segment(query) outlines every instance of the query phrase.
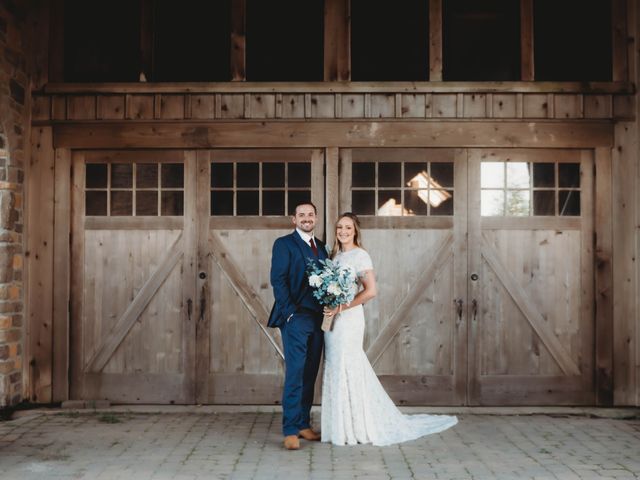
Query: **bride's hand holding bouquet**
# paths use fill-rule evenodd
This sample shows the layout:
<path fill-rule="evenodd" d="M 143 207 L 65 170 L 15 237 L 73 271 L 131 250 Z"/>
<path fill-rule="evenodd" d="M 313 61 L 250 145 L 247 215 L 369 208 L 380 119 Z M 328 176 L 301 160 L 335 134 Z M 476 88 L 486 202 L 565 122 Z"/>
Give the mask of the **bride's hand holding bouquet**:
<path fill-rule="evenodd" d="M 319 261 L 321 266 L 309 259 L 307 266 L 307 271 L 309 284 L 313 289 L 313 295 L 320 304 L 324 306 L 324 314 L 322 326 L 322 331 L 330 331 L 333 325 L 333 321 L 336 313 L 340 313 L 344 305 L 348 305 L 354 298 L 358 291 L 357 276 L 353 268 L 348 265 L 341 265 L 329 259 Z"/>

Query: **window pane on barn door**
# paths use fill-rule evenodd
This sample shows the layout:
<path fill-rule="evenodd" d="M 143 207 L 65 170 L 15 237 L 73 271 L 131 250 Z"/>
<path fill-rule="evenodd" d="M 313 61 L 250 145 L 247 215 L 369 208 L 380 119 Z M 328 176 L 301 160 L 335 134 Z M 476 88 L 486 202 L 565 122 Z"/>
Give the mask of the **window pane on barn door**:
<path fill-rule="evenodd" d="M 443 4 L 443 77 L 445 81 L 514 81 L 520 79 L 520 20 L 519 1 L 509 0 L 445 0 Z"/>
<path fill-rule="evenodd" d="M 158 164 L 136 164 L 136 188 L 158 188 Z"/>
<path fill-rule="evenodd" d="M 322 81 L 324 73 L 323 59 L 324 25 L 324 0 L 246 0 L 246 72 L 248 81 Z"/>
<path fill-rule="evenodd" d="M 64 0 L 64 81 L 69 82 L 127 82 L 138 81 L 140 70 L 139 48 L 140 44 L 140 0 L 111 0 L 107 2 L 98 2 L 82 0 Z"/>
<path fill-rule="evenodd" d="M 376 187 L 376 182 L 375 163 L 371 162 L 363 163 L 352 163 L 352 187 Z"/>
<path fill-rule="evenodd" d="M 288 187 L 311 187 L 311 163 L 288 163 Z"/>
<path fill-rule="evenodd" d="M 550 81 L 610 81 L 612 77 L 612 2 L 608 0 L 534 0 L 534 35 L 535 79 Z"/>
<path fill-rule="evenodd" d="M 179 216 L 183 215 L 184 208 L 183 203 L 183 191 L 162 191 L 161 194 L 161 215 L 166 216 Z"/>
<path fill-rule="evenodd" d="M 88 191 L 85 195 L 85 216 L 107 216 L 107 191 Z"/>
<path fill-rule="evenodd" d="M 233 191 L 211 191 L 211 215 L 216 216 L 232 216 L 234 213 L 234 208 L 233 201 L 234 195 Z"/>
<path fill-rule="evenodd" d="M 263 186 L 268 188 L 273 187 L 285 187 L 285 163 L 262 163 L 263 175 Z"/>
<path fill-rule="evenodd" d="M 211 163 L 211 187 L 229 188 L 233 187 L 233 163 Z"/>
<path fill-rule="evenodd" d="M 87 164 L 85 168 L 85 188 L 107 188 L 108 184 L 108 164 Z"/>
<path fill-rule="evenodd" d="M 157 216 L 158 212 L 158 195 L 157 191 L 136 191 L 136 216 Z"/>
<path fill-rule="evenodd" d="M 133 182 L 133 168 L 131 164 L 111 164 L 111 188 L 132 188 Z"/>
<path fill-rule="evenodd" d="M 392 2 L 385 0 L 351 0 L 351 57 L 352 81 L 428 81 L 429 65 L 428 0 L 404 0 L 400 2 Z"/>
<path fill-rule="evenodd" d="M 111 191 L 111 216 L 131 216 L 132 214 L 133 203 L 131 191 Z"/>
<path fill-rule="evenodd" d="M 157 0 L 155 5 L 154 52 L 154 64 L 153 81 L 230 81 L 230 0 L 201 1 L 195 0 L 183 0 L 179 2 L 168 0 Z"/>
<path fill-rule="evenodd" d="M 236 163 L 236 173 L 237 177 L 236 182 L 237 187 L 246 188 L 257 188 L 259 185 L 259 163 Z"/>
<path fill-rule="evenodd" d="M 286 214 L 285 209 L 285 194 L 284 190 L 277 190 L 275 191 L 263 191 L 263 195 L 262 212 L 263 215 L 276 215 L 280 216 Z"/>
<path fill-rule="evenodd" d="M 184 184 L 184 165 L 182 164 L 165 163 L 161 165 L 161 184 L 162 188 L 183 188 Z"/>

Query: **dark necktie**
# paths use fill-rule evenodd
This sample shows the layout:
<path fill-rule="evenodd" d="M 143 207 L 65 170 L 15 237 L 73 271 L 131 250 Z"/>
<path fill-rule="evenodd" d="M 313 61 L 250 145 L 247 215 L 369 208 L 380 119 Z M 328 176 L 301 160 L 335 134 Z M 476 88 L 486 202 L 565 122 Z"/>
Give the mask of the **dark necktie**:
<path fill-rule="evenodd" d="M 314 241 L 313 236 L 310 240 L 310 245 L 313 252 L 316 257 L 318 256 L 318 250 Z"/>

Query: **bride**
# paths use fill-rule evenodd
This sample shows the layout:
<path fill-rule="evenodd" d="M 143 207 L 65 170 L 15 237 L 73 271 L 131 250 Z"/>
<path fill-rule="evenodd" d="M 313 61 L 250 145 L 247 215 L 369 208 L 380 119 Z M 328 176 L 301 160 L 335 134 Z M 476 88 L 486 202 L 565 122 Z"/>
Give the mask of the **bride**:
<path fill-rule="evenodd" d="M 428 434 L 440 432 L 456 424 L 458 419 L 454 416 L 426 415 L 404 415 L 396 407 L 381 385 L 363 349 L 363 342 L 365 321 L 362 305 L 376 295 L 376 281 L 370 256 L 361 246 L 359 221 L 353 213 L 343 213 L 336 223 L 336 238 L 331 257 L 340 264 L 351 266 L 357 273 L 361 287 L 359 292 L 351 303 L 332 309 L 325 307 L 325 315 L 335 316 L 333 329 L 325 333 L 325 358 L 322 395 L 321 430 L 322 441 L 339 445 L 365 443 L 381 446 L 412 440 Z"/>

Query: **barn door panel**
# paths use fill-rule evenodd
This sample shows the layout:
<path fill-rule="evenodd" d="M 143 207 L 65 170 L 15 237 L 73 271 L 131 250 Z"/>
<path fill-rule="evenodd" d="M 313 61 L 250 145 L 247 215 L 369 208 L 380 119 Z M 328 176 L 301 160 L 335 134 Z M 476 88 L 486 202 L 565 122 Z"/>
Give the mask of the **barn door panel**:
<path fill-rule="evenodd" d="M 398 404 L 461 404 L 465 402 L 466 388 L 466 320 L 462 307 L 466 293 L 466 254 L 464 234 L 466 226 L 466 160 L 464 151 L 416 149 L 354 149 L 341 152 L 340 180 L 341 187 L 340 210 L 353 210 L 362 221 L 364 246 L 372 256 L 378 285 L 378 296 L 365 306 L 366 323 L 364 348 L 387 392 Z"/>
<path fill-rule="evenodd" d="M 470 266 L 469 297 L 471 302 L 469 347 L 470 351 L 469 397 L 472 404 L 587 404 L 593 402 L 592 368 L 593 350 L 593 267 L 592 178 L 593 164 L 590 154 L 577 151 L 494 151 L 472 150 L 470 154 L 470 195 L 474 200 L 470 205 Z"/>
<path fill-rule="evenodd" d="M 163 162 L 153 153 L 120 155 L 116 152 L 76 153 L 74 160 L 74 206 L 72 303 L 72 399 L 107 399 L 115 403 L 192 403 L 194 398 L 193 375 L 194 321 L 192 317 L 192 303 L 195 296 L 195 273 L 193 269 L 195 250 L 194 198 L 195 194 L 195 162 L 192 154 L 172 153 Z"/>
<path fill-rule="evenodd" d="M 284 370 L 282 348 L 279 330 L 266 327 L 273 299 L 270 281 L 271 249 L 275 239 L 292 231 L 293 227 L 289 214 L 299 200 L 312 200 L 321 210 L 323 203 L 323 156 L 320 150 L 217 150 L 198 154 L 199 177 L 198 200 L 200 224 L 198 266 L 198 285 L 200 308 L 197 338 L 198 401 L 202 403 L 277 403 L 281 399 Z M 323 229 L 321 218 L 316 233 L 322 237 Z"/>

